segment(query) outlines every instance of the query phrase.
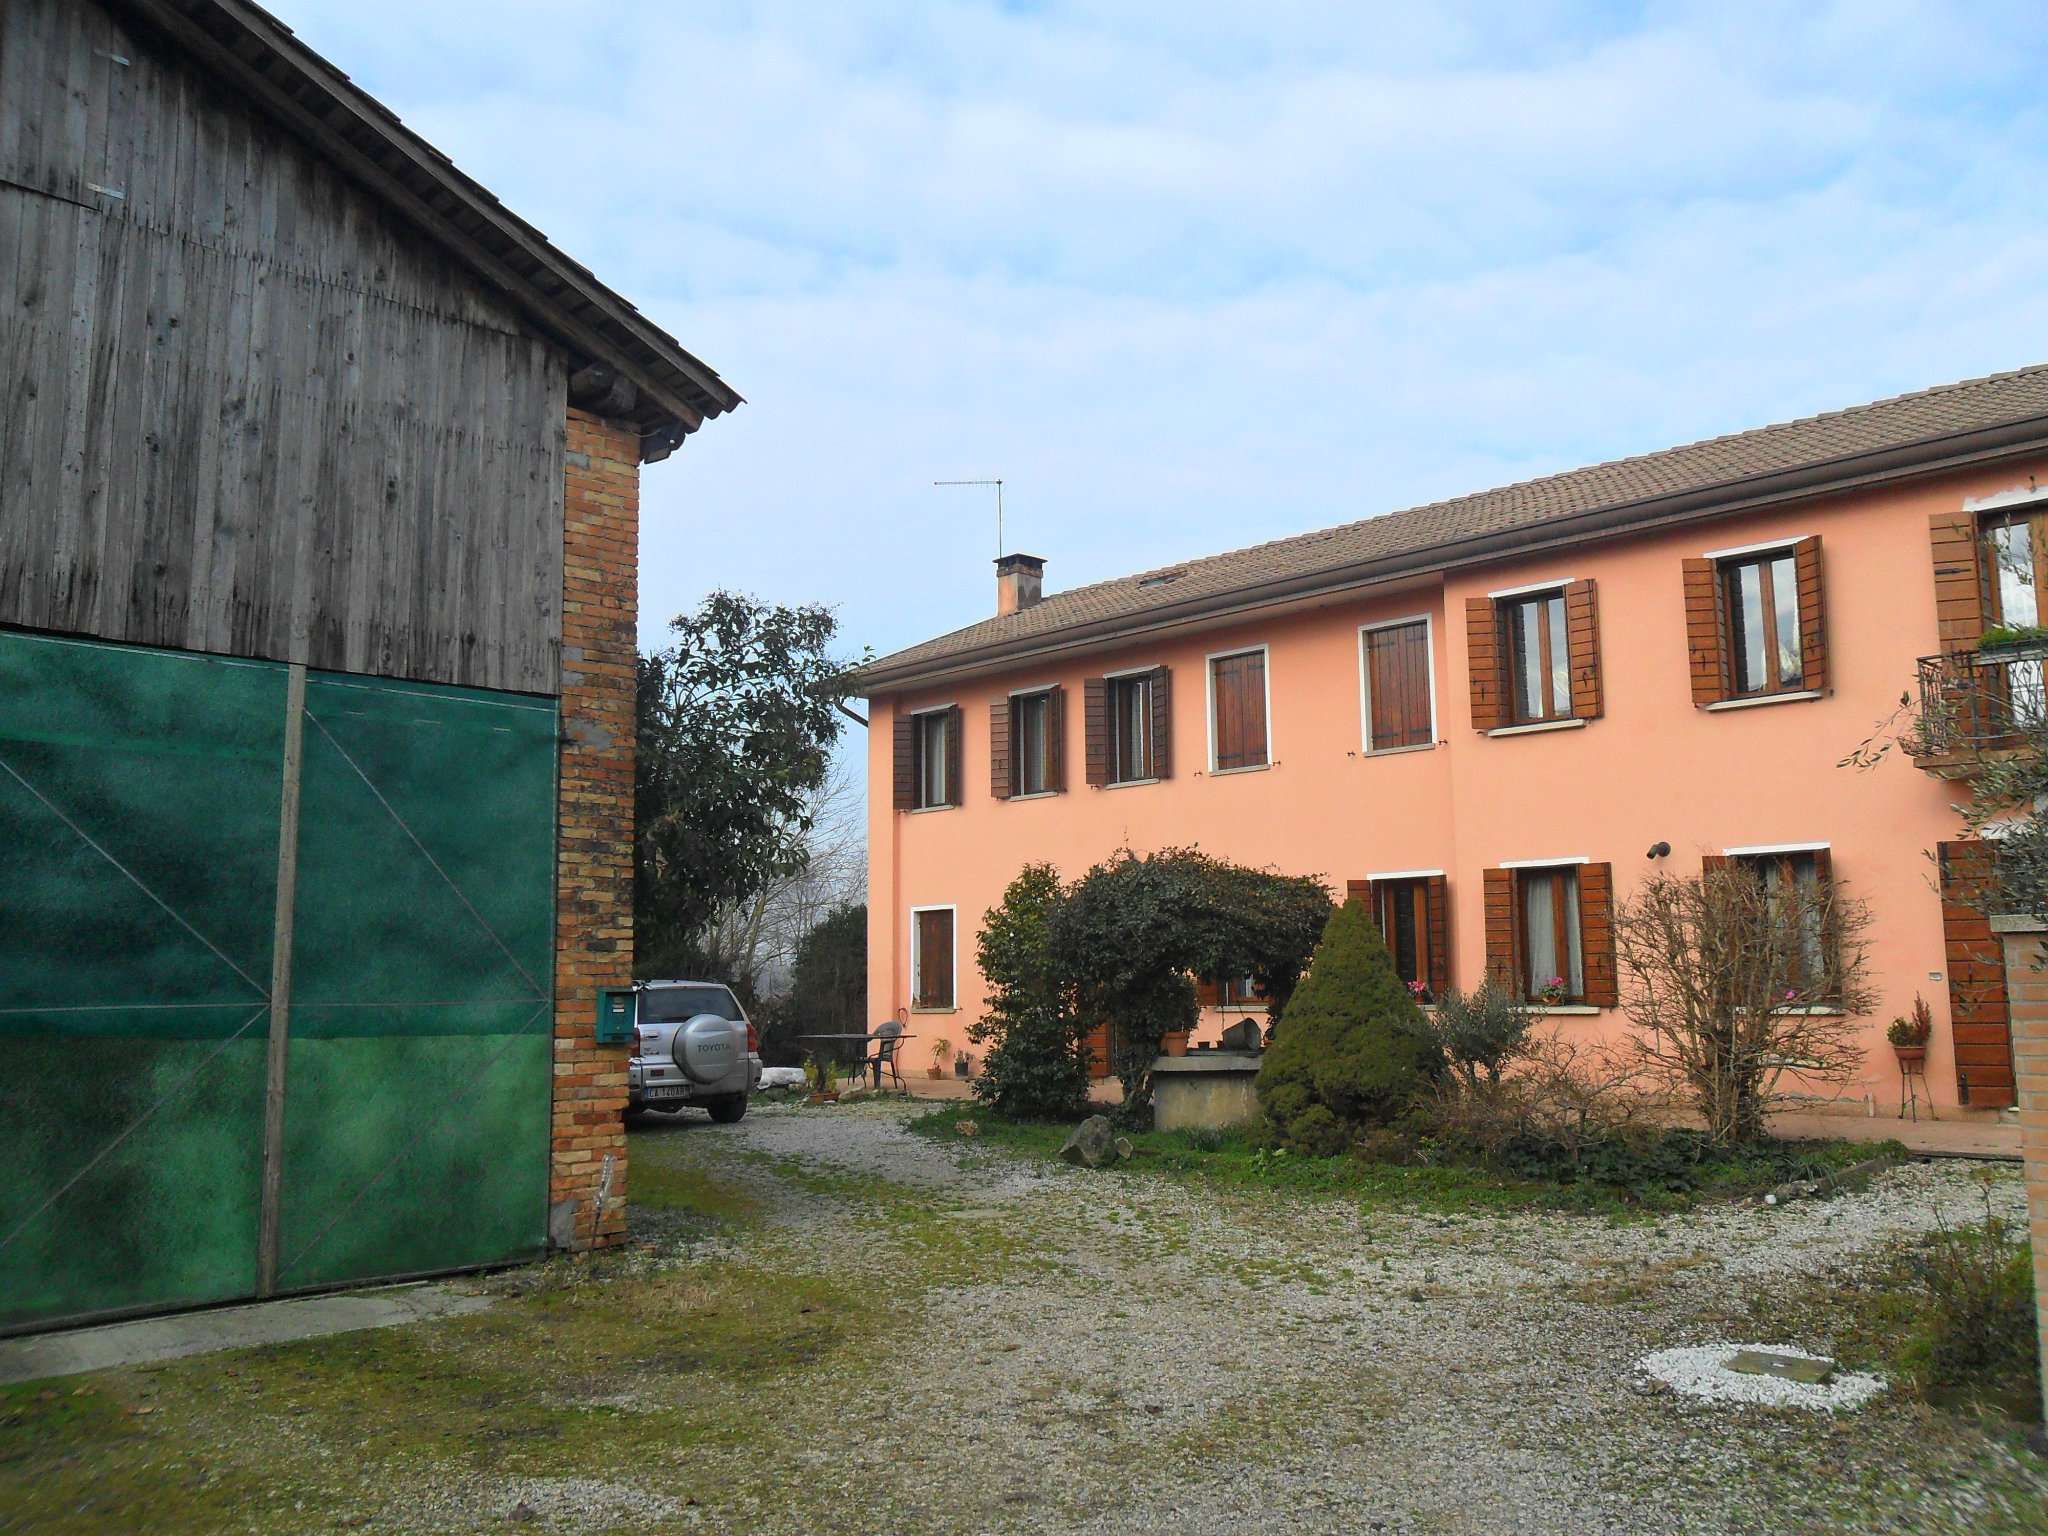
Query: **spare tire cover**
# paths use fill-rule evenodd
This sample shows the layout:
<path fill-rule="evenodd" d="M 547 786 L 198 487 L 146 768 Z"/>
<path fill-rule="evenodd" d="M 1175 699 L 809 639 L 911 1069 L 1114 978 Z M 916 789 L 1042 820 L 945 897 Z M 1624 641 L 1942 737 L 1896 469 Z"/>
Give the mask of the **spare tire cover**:
<path fill-rule="evenodd" d="M 700 1084 L 713 1084 L 730 1075 L 745 1059 L 745 1026 L 715 1014 L 705 1013 L 696 1016 L 675 1029 L 672 1044 L 673 1060 L 689 1079 Z"/>

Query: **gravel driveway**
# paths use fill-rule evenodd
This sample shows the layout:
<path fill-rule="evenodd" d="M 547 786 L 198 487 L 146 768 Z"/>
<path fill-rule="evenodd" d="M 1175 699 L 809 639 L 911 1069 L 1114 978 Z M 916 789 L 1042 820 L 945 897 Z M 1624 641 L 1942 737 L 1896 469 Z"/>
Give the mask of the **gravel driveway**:
<path fill-rule="evenodd" d="M 1750 1315 L 1775 1285 L 1935 1222 L 1983 1214 L 1973 1164 L 1908 1164 L 1859 1194 L 1769 1208 L 1729 1205 L 1638 1224 L 1567 1215 L 1397 1215 L 1344 1201 L 1228 1191 L 1130 1171 L 1087 1172 L 906 1134 L 898 1107 L 760 1108 L 736 1129 L 672 1123 L 634 1137 L 635 1168 L 679 1167 L 745 1193 L 759 1217 L 736 1238 L 657 1235 L 675 1255 L 719 1253 L 784 1272 L 852 1276 L 873 1302 L 872 1334 L 787 1383 L 753 1420 L 784 1470 L 700 1495 L 707 1528 L 756 1531 L 1395 1532 L 2048 1531 L 2048 1476 L 2008 1433 L 1889 1398 L 1849 1416 L 1704 1406 L 1646 1386 L 1630 1369 L 1649 1350 L 1734 1337 L 1827 1349 L 1817 1325 Z M 2017 1174 L 2002 1173 L 1993 1198 L 2009 1216 L 2023 1215 Z"/>
<path fill-rule="evenodd" d="M 657 1117 L 630 1138 L 633 1245 L 604 1254 L 565 1256 L 468 1282 L 490 1305 L 462 1316 L 0 1388 L 0 1530 L 83 1536 L 130 1530 L 237 1533 L 716 1532 L 742 1536 L 1239 1533 L 2048 1532 L 2048 1475 L 2007 1426 L 1935 1411 L 1888 1394 L 1847 1415 L 1705 1404 L 1651 1387 L 1631 1366 L 1652 1351 L 1741 1339 L 1833 1352 L 1808 1277 L 1901 1234 L 1981 1214 L 1983 1194 L 1970 1164 L 1909 1165 L 1858 1194 L 1775 1207 L 1723 1205 L 1651 1222 L 1553 1214 L 1447 1214 L 1183 1179 L 1137 1166 L 1092 1173 L 904 1129 L 911 1107 L 872 1103 L 818 1110 L 760 1104 L 737 1126 Z M 2017 1218 L 2020 1181 L 2004 1170 L 1993 1198 Z"/>

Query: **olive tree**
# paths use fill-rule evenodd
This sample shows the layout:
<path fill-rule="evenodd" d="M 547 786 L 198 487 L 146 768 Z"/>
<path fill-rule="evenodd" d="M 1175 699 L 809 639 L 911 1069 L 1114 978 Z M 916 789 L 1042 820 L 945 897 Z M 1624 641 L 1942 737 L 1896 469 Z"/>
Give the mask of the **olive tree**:
<path fill-rule="evenodd" d="M 1736 861 L 1692 877 L 1656 876 L 1642 883 L 1615 914 L 1615 942 L 1624 982 L 1622 1005 L 1631 1025 L 1633 1052 L 1646 1070 L 1690 1101 L 1716 1140 L 1741 1142 L 1763 1136 L 1768 1111 L 1785 1097 L 1780 1087 L 1789 1076 L 1814 1085 L 1853 1080 L 1863 1059 L 1859 1018 L 1875 1004 L 1866 976 L 1868 909 L 1833 880 L 1773 880 Z"/>

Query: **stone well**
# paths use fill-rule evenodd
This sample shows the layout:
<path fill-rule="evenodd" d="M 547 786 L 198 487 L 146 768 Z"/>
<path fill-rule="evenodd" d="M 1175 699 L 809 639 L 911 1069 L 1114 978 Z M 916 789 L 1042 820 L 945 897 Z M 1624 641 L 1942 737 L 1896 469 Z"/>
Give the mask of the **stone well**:
<path fill-rule="evenodd" d="M 1164 1131 L 1201 1128 L 1219 1129 L 1247 1124 L 1260 1114 L 1254 1086 L 1261 1060 L 1260 1052 L 1207 1050 L 1180 1056 L 1160 1057 L 1153 1062 L 1151 1078 L 1155 1128 Z"/>

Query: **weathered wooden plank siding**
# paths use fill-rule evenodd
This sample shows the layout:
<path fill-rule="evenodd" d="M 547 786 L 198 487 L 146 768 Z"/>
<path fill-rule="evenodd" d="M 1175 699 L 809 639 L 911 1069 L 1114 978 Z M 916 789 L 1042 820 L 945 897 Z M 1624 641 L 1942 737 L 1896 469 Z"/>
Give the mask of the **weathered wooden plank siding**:
<path fill-rule="evenodd" d="M 553 347 L 523 331 L 508 306 L 292 138 L 216 91 L 172 53 L 89 0 L 8 0 L 0 9 L 0 623 L 385 675 L 543 693 L 558 692 L 566 364 Z"/>

